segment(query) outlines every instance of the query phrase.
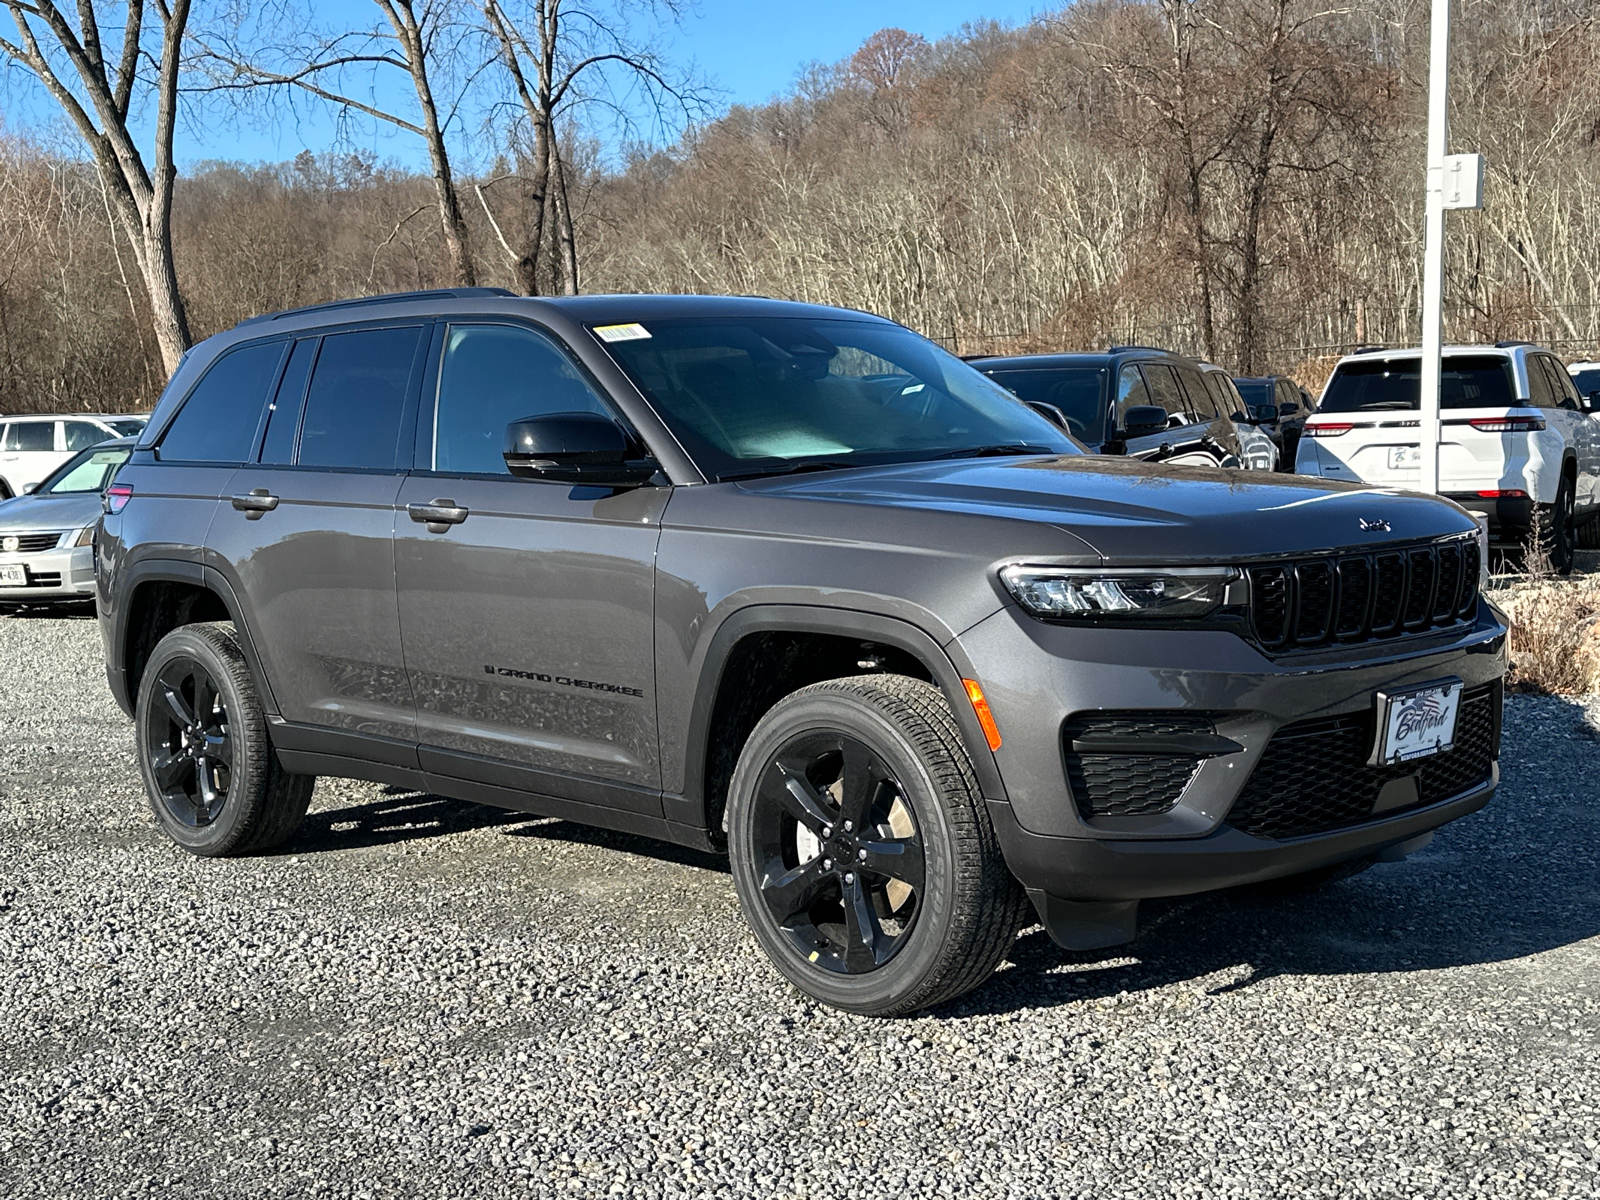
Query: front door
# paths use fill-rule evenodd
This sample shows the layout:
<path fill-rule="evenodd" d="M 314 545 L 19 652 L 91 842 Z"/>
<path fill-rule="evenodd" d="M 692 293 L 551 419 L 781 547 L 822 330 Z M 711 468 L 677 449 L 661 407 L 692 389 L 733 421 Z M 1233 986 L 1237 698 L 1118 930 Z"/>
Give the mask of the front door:
<path fill-rule="evenodd" d="M 614 414 L 596 387 L 553 338 L 529 326 L 488 321 L 454 324 L 446 331 L 431 419 L 424 401 L 417 467 L 401 489 L 394 547 L 400 617 L 425 769 L 654 815 L 660 812 L 654 676 L 653 576 L 660 521 L 670 489 L 649 487 L 617 492 L 512 477 L 501 456 L 506 425 L 521 418 L 557 412 Z"/>

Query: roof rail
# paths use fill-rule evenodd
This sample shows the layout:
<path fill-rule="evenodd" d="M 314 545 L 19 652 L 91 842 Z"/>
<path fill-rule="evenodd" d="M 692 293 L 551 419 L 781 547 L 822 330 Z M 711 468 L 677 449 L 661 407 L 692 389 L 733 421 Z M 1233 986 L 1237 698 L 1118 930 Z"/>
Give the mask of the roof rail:
<path fill-rule="evenodd" d="M 1352 354 L 1358 355 L 1374 353 L 1385 351 L 1390 349 L 1390 347 L 1375 344 L 1359 346 L 1352 351 Z"/>
<path fill-rule="evenodd" d="M 1507 339 L 1498 341 L 1494 344 L 1495 348 L 1512 348 L 1522 346 L 1536 346 L 1538 343 L 1526 340 Z"/>
<path fill-rule="evenodd" d="M 1108 347 L 1107 353 L 1115 353 L 1140 350 L 1164 353 L 1173 353 L 1163 347 L 1135 344 L 1126 345 L 1115 345 Z"/>
<path fill-rule="evenodd" d="M 331 310 L 424 300 L 449 299 L 474 299 L 515 297 L 516 293 L 500 287 L 458 287 L 383 294 L 315 304 L 250 317 L 238 322 L 236 328 L 256 323 L 270 321 L 285 317 Z"/>

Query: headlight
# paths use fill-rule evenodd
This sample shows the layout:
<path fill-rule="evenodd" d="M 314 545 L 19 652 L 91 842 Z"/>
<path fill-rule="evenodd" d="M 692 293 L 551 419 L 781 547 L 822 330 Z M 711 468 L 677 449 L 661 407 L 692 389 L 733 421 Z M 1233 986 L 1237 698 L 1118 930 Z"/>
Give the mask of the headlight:
<path fill-rule="evenodd" d="M 1114 618 L 1197 618 L 1207 616 L 1223 604 L 1228 583 L 1239 577 L 1237 569 L 1225 567 L 1185 568 L 1061 568 L 1012 566 L 1001 569 L 1001 580 L 1021 605 L 1035 616 L 1047 618 L 1107 617 Z"/>
<path fill-rule="evenodd" d="M 85 547 L 93 545 L 95 532 L 95 525 L 88 525 L 82 530 L 72 544 L 75 547 Z"/>

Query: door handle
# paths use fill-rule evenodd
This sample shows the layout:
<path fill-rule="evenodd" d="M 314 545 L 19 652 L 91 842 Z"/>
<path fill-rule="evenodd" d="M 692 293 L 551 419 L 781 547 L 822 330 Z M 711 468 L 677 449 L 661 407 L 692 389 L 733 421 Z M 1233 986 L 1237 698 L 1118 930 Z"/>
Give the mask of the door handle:
<path fill-rule="evenodd" d="M 279 497 L 271 494 L 264 488 L 257 488 L 248 493 L 231 496 L 232 507 L 236 510 L 245 512 L 249 520 L 259 519 L 264 513 L 274 510 L 279 504 Z"/>
<path fill-rule="evenodd" d="M 445 533 L 449 526 L 461 524 L 468 518 L 469 510 L 464 506 L 459 506 L 452 499 L 437 498 L 427 503 L 412 503 L 407 505 L 407 512 L 414 522 L 425 524 L 431 533 Z"/>

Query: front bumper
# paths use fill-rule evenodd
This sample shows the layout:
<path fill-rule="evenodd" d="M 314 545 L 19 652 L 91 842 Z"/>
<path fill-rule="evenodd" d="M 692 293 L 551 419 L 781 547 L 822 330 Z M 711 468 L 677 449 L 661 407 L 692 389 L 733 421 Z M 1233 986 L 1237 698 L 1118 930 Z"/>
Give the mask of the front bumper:
<path fill-rule="evenodd" d="M 92 599 L 95 591 L 93 546 L 61 548 L 30 553 L 0 553 L 0 564 L 21 564 L 26 568 L 28 583 L 24 586 L 0 586 L 0 603 L 46 602 L 79 599 Z"/>
<path fill-rule="evenodd" d="M 1483 602 L 1472 626 L 1333 653 L 1268 658 L 1241 638 L 1224 631 L 1089 629 L 1044 624 L 1010 607 L 963 634 L 958 641 L 979 677 L 1003 740 L 995 757 L 1007 795 L 988 799 L 1002 848 L 1013 872 L 1029 890 L 1074 901 L 1118 902 L 1207 891 L 1296 873 L 1394 847 L 1484 805 L 1493 793 L 1498 768 L 1462 792 L 1379 817 L 1359 818 L 1339 828 L 1281 839 L 1254 836 L 1226 823 L 1231 810 L 1278 730 L 1285 725 L 1372 712 L 1375 693 L 1455 675 L 1470 690 L 1491 687 L 1506 671 L 1505 628 L 1492 607 Z M 1085 816 L 1067 780 L 1065 724 L 1070 716 L 1107 710 L 1210 714 L 1217 733 L 1240 748 L 1202 761 L 1171 809 L 1147 815 Z"/>

